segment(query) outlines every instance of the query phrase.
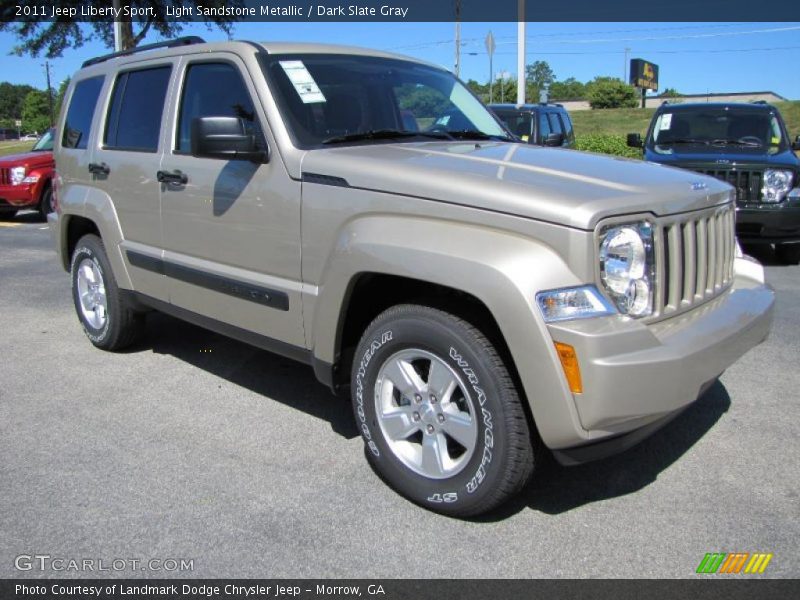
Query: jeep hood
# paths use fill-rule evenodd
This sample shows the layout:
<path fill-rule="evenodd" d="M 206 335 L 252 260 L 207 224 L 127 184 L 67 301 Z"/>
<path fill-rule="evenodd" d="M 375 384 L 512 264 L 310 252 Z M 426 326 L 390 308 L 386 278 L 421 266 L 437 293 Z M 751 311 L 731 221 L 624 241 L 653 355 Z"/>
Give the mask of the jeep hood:
<path fill-rule="evenodd" d="M 54 161 L 52 151 L 44 151 L 28 152 L 0 157 L 0 168 L 10 168 L 16 166 L 26 166 L 29 168 L 33 168 L 48 164 L 52 164 Z"/>
<path fill-rule="evenodd" d="M 646 212 L 662 215 L 699 209 L 728 202 L 731 187 L 718 180 L 691 172 L 636 160 L 610 157 L 576 151 L 502 142 L 424 142 L 360 145 L 307 151 L 301 165 L 304 180 L 417 197 L 500 212 L 591 230 L 601 218 L 614 215 Z"/>

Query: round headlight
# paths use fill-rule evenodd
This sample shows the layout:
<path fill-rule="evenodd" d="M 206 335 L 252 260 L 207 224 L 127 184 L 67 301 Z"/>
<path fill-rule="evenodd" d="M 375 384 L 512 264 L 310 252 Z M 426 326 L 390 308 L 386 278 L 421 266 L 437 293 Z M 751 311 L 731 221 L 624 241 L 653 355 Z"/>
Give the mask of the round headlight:
<path fill-rule="evenodd" d="M 792 186 L 793 172 L 785 170 L 767 169 L 764 173 L 762 192 L 762 199 L 766 202 L 780 202 L 791 189 Z"/>
<path fill-rule="evenodd" d="M 637 231 L 629 227 L 622 227 L 611 231 L 607 234 L 601 245 L 600 254 L 603 281 L 610 290 L 619 295 L 626 295 L 633 280 L 641 279 L 645 273 L 646 253 L 643 241 Z"/>
<path fill-rule="evenodd" d="M 12 185 L 18 185 L 22 183 L 25 177 L 26 169 L 23 165 L 18 167 L 12 167 L 10 170 L 10 177 Z"/>

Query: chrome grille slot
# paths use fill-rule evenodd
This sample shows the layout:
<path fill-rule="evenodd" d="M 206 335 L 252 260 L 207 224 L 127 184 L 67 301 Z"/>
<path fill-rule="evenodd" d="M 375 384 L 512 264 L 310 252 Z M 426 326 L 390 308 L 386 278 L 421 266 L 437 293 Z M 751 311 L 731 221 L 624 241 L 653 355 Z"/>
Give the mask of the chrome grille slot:
<path fill-rule="evenodd" d="M 734 241 L 734 215 L 732 206 L 728 205 L 699 213 L 678 216 L 660 220 L 656 245 L 657 254 L 656 263 L 661 272 L 657 274 L 655 317 L 668 315 L 690 309 L 694 305 L 716 296 L 729 286 L 733 275 Z"/>
<path fill-rule="evenodd" d="M 10 182 L 10 173 L 9 169 L 0 169 L 0 185 L 8 185 Z"/>

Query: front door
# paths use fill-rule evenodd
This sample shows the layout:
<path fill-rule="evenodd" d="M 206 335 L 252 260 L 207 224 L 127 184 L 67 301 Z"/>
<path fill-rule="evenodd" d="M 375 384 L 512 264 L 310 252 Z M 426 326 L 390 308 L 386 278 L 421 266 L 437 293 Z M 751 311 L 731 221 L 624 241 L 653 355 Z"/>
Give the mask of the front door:
<path fill-rule="evenodd" d="M 300 236 L 300 183 L 289 178 L 271 138 L 263 109 L 257 104 L 254 83 L 241 60 L 226 52 L 183 57 L 173 117 L 174 127 L 170 148 L 166 151 L 160 167 L 164 261 L 171 303 L 188 311 L 295 346 L 304 346 L 300 276 L 301 255 Z M 215 116 L 238 116 L 265 148 L 273 148 L 268 161 L 261 163 L 190 156 L 192 119 Z"/>

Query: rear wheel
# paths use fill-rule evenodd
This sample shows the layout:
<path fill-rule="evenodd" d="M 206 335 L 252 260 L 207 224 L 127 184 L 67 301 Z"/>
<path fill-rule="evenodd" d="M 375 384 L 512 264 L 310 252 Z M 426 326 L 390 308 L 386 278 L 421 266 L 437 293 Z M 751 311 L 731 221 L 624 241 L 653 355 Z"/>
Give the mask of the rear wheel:
<path fill-rule="evenodd" d="M 490 510 L 521 490 L 533 470 L 533 447 L 527 421 L 518 393 L 505 365 L 488 339 L 472 325 L 447 312 L 418 305 L 401 305 L 386 310 L 367 328 L 356 352 L 352 376 L 352 398 L 356 420 L 366 444 L 366 453 L 372 465 L 393 488 L 416 503 L 436 511 L 455 516 L 473 516 Z"/>
<path fill-rule="evenodd" d="M 72 256 L 71 269 L 73 299 L 78 317 L 88 338 L 96 347 L 106 350 L 115 351 L 127 347 L 140 337 L 144 329 L 144 316 L 132 307 L 129 300 L 119 290 L 101 240 L 96 235 L 90 234 L 82 237 L 78 242 Z"/>
<path fill-rule="evenodd" d="M 791 265 L 797 265 L 800 261 L 800 243 L 793 244 L 776 244 L 776 257 L 783 263 Z"/>

